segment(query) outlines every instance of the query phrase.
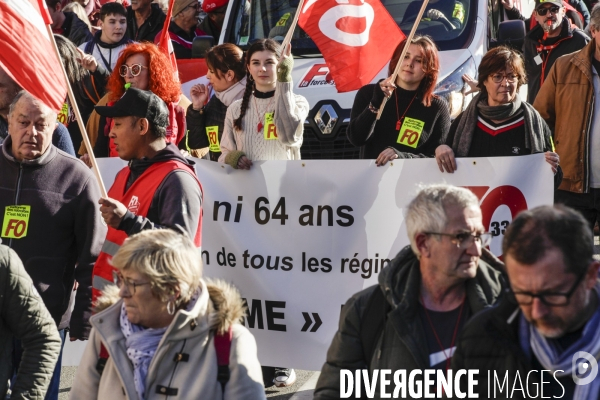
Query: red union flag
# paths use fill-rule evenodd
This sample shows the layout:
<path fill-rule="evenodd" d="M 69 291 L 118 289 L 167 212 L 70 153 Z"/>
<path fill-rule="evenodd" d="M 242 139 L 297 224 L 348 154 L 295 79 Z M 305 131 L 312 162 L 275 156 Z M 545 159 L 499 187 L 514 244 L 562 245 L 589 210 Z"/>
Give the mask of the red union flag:
<path fill-rule="evenodd" d="M 370 82 L 381 70 L 390 59 L 396 47 L 405 36 L 379 0 L 307 0 L 302 9 L 298 23 L 313 40 L 321 52 L 328 66 L 338 91 L 343 92 L 355 90 Z"/>
<path fill-rule="evenodd" d="M 0 67 L 23 88 L 39 99 L 52 109 L 58 111 L 62 108 L 67 92 L 66 83 L 58 60 L 49 37 L 45 22 L 51 22 L 43 0 L 0 0 L 0 40 L 2 51 L 0 51 Z"/>
<path fill-rule="evenodd" d="M 160 33 L 160 37 L 157 43 L 155 37 L 155 42 L 159 48 L 169 59 L 173 68 L 174 72 L 175 79 L 179 81 L 179 76 L 177 62 L 172 43 L 170 38 L 168 29 L 171 20 L 174 3 L 174 0 L 170 0 L 168 9 L 165 21 L 163 27 L 162 31 Z"/>

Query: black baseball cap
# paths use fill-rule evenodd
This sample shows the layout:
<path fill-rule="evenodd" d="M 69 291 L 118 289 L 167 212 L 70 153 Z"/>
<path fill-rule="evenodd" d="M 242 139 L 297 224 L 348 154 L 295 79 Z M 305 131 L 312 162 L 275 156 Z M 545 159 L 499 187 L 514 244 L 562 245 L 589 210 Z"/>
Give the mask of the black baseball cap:
<path fill-rule="evenodd" d="M 111 106 L 96 106 L 95 109 L 98 114 L 102 116 L 111 118 L 132 116 L 146 118 L 153 125 L 166 128 L 168 125 L 168 120 L 169 112 L 165 102 L 153 93 L 149 91 L 142 90 L 135 88 L 129 88 L 119 100 Z"/>

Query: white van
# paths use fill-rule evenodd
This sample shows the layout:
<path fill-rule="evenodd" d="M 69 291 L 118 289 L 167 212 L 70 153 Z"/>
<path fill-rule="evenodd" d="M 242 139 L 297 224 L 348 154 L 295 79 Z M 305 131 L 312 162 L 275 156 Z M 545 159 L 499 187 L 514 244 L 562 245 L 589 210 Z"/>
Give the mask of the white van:
<path fill-rule="evenodd" d="M 432 36 L 440 51 L 440 63 L 441 69 L 436 93 L 448 99 L 453 119 L 463 110 L 469 99 L 463 95 L 464 83 L 461 76 L 465 73 L 475 77 L 477 73 L 477 67 L 483 55 L 500 38 L 515 43 L 524 38 L 525 30 L 523 21 L 509 21 L 502 23 L 506 18 L 500 0 L 460 0 L 464 12 L 462 28 L 453 30 L 439 21 L 422 19 L 416 33 Z M 301 150 L 302 159 L 350 159 L 359 157 L 359 148 L 353 146 L 345 136 L 356 91 L 338 94 L 325 62 L 315 44 L 301 28 L 297 27 L 292 40 L 292 51 L 295 59 L 293 73 L 294 91 L 306 97 L 311 107 L 308 117 L 305 122 L 304 141 Z M 286 30 L 277 28 L 290 25 L 298 4 L 298 0 L 231 0 L 228 7 L 219 43 L 233 43 L 244 49 L 255 39 L 267 37 L 282 40 Z M 382 0 L 383 4 L 407 36 L 413 26 L 412 22 L 403 22 L 407 8 L 412 2 L 422 3 L 417 0 Z M 524 0 L 524 4 L 517 0 L 517 6 L 524 15 L 530 15 L 534 7 L 534 0 Z M 387 65 L 372 81 L 387 77 Z M 458 4 L 459 0 L 437 0 L 441 2 L 452 1 Z"/>

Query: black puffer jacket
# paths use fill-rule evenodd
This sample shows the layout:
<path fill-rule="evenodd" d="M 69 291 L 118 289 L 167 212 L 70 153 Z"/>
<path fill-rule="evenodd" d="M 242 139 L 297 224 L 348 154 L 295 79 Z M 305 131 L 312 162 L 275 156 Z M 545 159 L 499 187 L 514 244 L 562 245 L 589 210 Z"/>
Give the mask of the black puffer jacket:
<path fill-rule="evenodd" d="M 421 275 L 418 260 L 408 245 L 395 257 L 390 266 L 383 269 L 379 275 L 379 283 L 356 294 L 347 301 L 342 310 L 338 330 L 327 353 L 327 358 L 320 375 L 314 394 L 314 400 L 340 399 L 340 369 L 356 370 L 369 368 L 370 374 L 375 369 L 408 370 L 429 368 L 425 331 L 417 313 Z M 466 282 L 468 304 L 473 314 L 493 304 L 502 292 L 505 282 L 501 272 L 480 259 L 476 277 Z M 371 360 L 365 361 L 361 339 L 361 326 L 370 297 L 375 290 L 382 290 L 392 309 L 388 314 L 384 330 L 378 337 L 375 351 Z"/>

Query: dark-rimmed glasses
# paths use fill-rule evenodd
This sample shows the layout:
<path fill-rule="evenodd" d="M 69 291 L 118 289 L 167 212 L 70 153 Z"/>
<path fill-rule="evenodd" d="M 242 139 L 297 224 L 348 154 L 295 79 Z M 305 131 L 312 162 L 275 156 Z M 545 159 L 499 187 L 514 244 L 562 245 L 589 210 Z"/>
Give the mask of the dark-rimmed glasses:
<path fill-rule="evenodd" d="M 125 278 L 119 273 L 115 271 L 113 271 L 113 281 L 120 290 L 124 284 L 131 295 L 135 295 L 136 289 L 136 287 L 151 284 L 151 282 L 136 283 L 131 281 L 130 280 Z"/>
<path fill-rule="evenodd" d="M 147 67 L 140 64 L 134 64 L 130 66 L 124 64 L 120 66 L 119 72 L 120 76 L 125 77 L 127 76 L 129 70 L 131 74 L 131 75 L 135 77 L 139 75 L 142 71 L 143 68 L 147 68 Z"/>
<path fill-rule="evenodd" d="M 534 298 L 539 298 L 541 302 L 547 306 L 565 306 L 569 304 L 571 297 L 579 285 L 587 274 L 587 270 L 577 278 L 571 289 L 566 292 L 559 292 L 543 291 L 539 293 L 534 293 L 522 291 L 516 292 L 511 290 L 515 301 L 520 305 L 531 305 Z"/>
<path fill-rule="evenodd" d="M 551 14 L 555 14 L 555 15 L 559 12 L 560 8 L 561 7 L 555 6 L 551 6 L 553 7 L 546 7 L 540 8 L 536 10 L 537 14 L 541 16 L 545 16 L 546 15 L 549 10 Z"/>
<path fill-rule="evenodd" d="M 455 244 L 459 248 L 463 249 L 467 248 L 475 241 L 479 242 L 482 247 L 488 246 L 491 242 L 492 234 L 488 232 L 482 233 L 463 232 L 454 234 L 449 233 L 431 232 L 422 232 L 429 235 L 437 235 L 450 237 L 451 242 Z"/>
<path fill-rule="evenodd" d="M 506 75 L 500 74 L 493 74 L 492 76 L 491 74 L 492 81 L 495 83 L 501 83 L 505 79 L 510 83 L 515 83 L 519 80 L 519 75 L 513 74 Z"/>

